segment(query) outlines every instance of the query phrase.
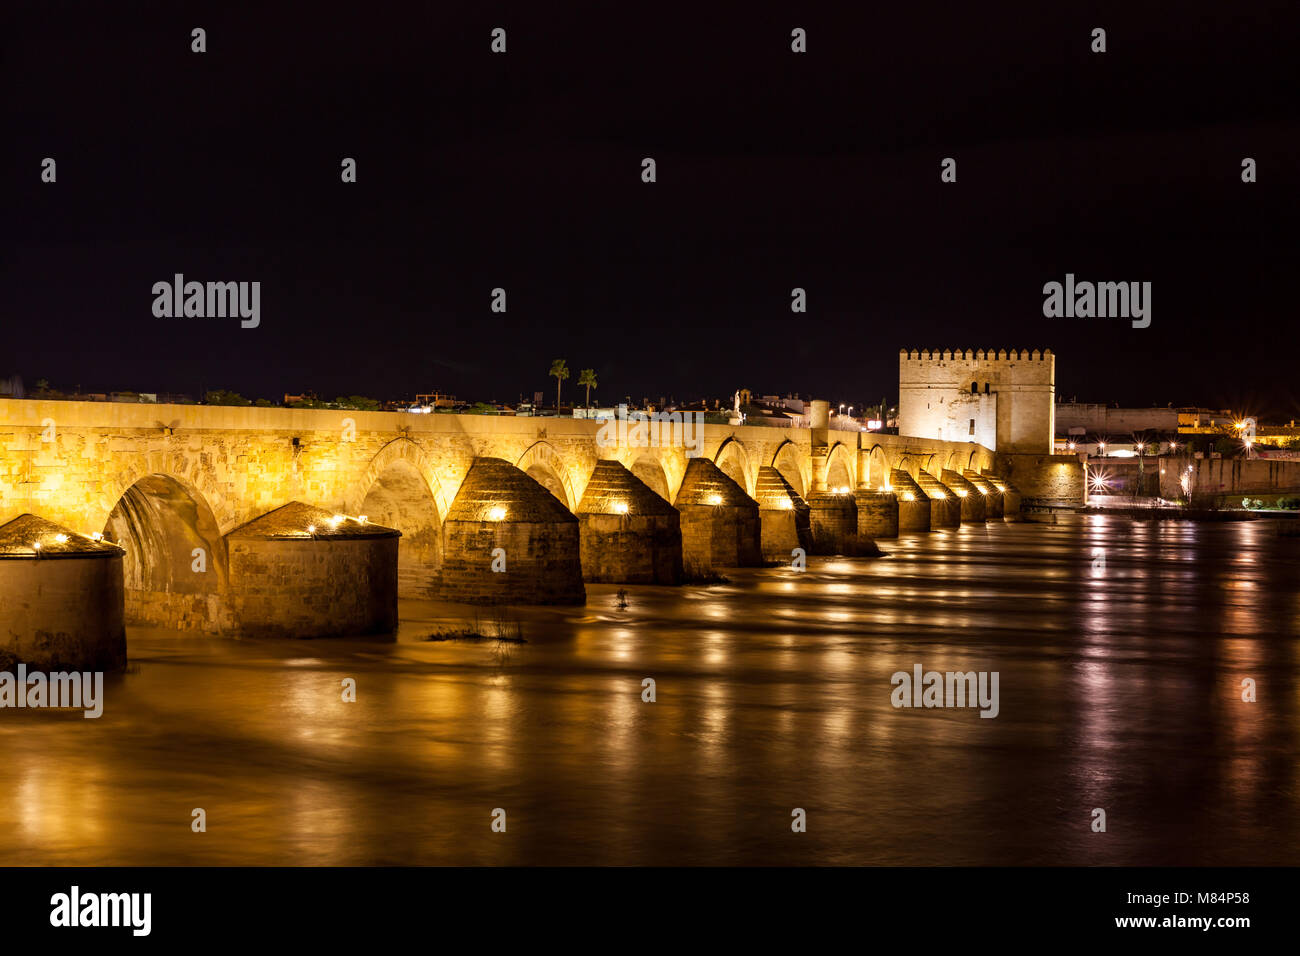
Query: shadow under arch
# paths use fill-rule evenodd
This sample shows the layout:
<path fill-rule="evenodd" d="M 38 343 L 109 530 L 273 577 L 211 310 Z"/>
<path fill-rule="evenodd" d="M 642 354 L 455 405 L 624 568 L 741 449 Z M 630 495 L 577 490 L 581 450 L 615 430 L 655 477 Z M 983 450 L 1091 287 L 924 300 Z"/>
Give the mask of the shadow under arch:
<path fill-rule="evenodd" d="M 104 537 L 124 548 L 123 570 L 127 624 L 217 633 L 228 627 L 228 563 L 226 543 L 214 515 L 203 494 L 188 480 L 166 473 L 151 473 L 135 479 L 123 490 L 108 515 L 103 531 Z"/>

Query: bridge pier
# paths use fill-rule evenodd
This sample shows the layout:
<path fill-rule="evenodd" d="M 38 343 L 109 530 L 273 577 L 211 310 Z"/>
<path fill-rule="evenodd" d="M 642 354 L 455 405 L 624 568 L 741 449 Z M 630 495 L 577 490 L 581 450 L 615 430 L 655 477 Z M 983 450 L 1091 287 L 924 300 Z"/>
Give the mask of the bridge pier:
<path fill-rule="evenodd" d="M 942 473 L 942 481 L 961 498 L 961 521 L 969 523 L 984 522 L 987 516 L 987 510 L 984 497 L 977 488 L 956 471 L 949 469 L 944 469 Z"/>
<path fill-rule="evenodd" d="M 120 670 L 126 663 L 123 573 L 123 549 L 106 542 L 96 541 L 29 513 L 0 526 L 0 604 L 4 614 L 0 624 L 0 670 L 12 671 L 21 662 L 35 672 Z"/>
<path fill-rule="evenodd" d="M 954 528 L 960 526 L 962 502 L 960 497 L 930 473 L 920 470 L 916 479 L 931 501 L 931 529 Z"/>
<path fill-rule="evenodd" d="M 578 507 L 581 564 L 584 581 L 600 582 L 677 585 L 680 581 L 683 567 L 680 516 L 677 510 L 615 460 L 601 460 L 596 464 Z"/>
<path fill-rule="evenodd" d="M 758 472 L 756 484 L 756 499 L 759 506 L 761 555 L 764 560 L 786 563 L 792 560 L 794 549 L 801 548 L 809 554 L 813 545 L 809 506 L 774 466 L 761 466 Z"/>
<path fill-rule="evenodd" d="M 1001 494 L 1003 503 L 1003 518 L 1007 521 L 1017 521 L 1021 520 L 1020 512 L 1021 508 L 1021 497 L 1019 491 L 1010 481 L 995 475 L 984 473 L 987 478 Z"/>
<path fill-rule="evenodd" d="M 227 537 L 230 562 L 230 599 L 234 632 L 241 637 L 312 638 L 390 633 L 397 627 L 398 547 L 399 531 L 341 516 L 298 502 L 291 502 L 231 532 Z"/>
<path fill-rule="evenodd" d="M 900 532 L 909 531 L 931 532 L 931 505 L 928 497 L 920 486 L 907 472 L 900 469 L 892 469 L 890 483 L 897 496 L 899 509 L 898 526 Z"/>
<path fill-rule="evenodd" d="M 510 463 L 498 458 L 475 458 L 444 521 L 443 567 L 441 573 L 441 593 L 445 600 L 475 604 L 583 604 L 586 599 L 580 556 L 579 520 L 548 490 Z"/>
<path fill-rule="evenodd" d="M 895 492 L 877 491 L 865 488 L 859 488 L 854 492 L 858 517 L 858 531 L 861 538 L 873 541 L 880 538 L 897 538 L 899 530 L 899 503 Z"/>
<path fill-rule="evenodd" d="M 707 459 L 695 456 L 689 460 L 675 503 L 681 518 L 684 563 L 687 576 L 729 567 L 758 566 L 761 562 L 761 535 L 758 504 L 734 481 Z"/>
<path fill-rule="evenodd" d="M 843 555 L 852 556 L 859 553 L 857 506 L 853 495 L 821 490 L 813 493 L 808 500 L 814 553 L 821 555 Z"/>

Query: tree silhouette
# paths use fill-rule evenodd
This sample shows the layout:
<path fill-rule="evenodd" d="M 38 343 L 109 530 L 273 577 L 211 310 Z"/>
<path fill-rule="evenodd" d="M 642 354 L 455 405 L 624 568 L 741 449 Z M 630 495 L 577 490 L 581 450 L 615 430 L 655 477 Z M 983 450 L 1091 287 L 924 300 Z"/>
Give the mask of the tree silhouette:
<path fill-rule="evenodd" d="M 557 378 L 557 399 L 556 408 L 558 412 L 560 407 L 561 385 L 563 380 L 569 378 L 569 371 L 566 360 L 562 359 L 557 359 L 552 362 L 549 375 Z"/>
<path fill-rule="evenodd" d="M 587 390 L 586 397 L 586 406 L 590 409 L 590 392 L 592 388 L 598 386 L 596 374 L 593 369 L 588 368 L 581 370 L 577 383 L 579 386 L 585 386 Z"/>

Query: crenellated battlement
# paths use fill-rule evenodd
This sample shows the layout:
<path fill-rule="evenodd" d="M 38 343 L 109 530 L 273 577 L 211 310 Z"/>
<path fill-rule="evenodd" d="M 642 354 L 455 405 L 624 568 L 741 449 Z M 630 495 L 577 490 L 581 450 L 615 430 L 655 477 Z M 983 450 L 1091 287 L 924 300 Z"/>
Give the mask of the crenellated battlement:
<path fill-rule="evenodd" d="M 994 350 L 990 349 L 968 350 L 914 350 L 900 349 L 900 362 L 946 362 L 950 361 L 969 362 L 1034 362 L 1051 363 L 1054 357 L 1051 350 Z"/>

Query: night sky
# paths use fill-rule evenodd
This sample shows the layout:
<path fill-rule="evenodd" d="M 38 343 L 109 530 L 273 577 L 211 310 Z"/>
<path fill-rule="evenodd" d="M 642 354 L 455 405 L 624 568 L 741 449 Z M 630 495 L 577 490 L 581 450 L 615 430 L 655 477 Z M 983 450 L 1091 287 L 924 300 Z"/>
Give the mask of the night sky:
<path fill-rule="evenodd" d="M 0 36 L 4 103 L 1 284 L 5 323 L 0 372 L 69 387 L 189 392 L 221 387 L 278 400 L 286 391 L 399 398 L 438 388 L 475 400 L 554 391 L 549 360 L 564 356 L 572 370 L 597 369 L 597 400 L 728 395 L 737 387 L 863 403 L 896 396 L 898 348 L 1052 348 L 1060 394 L 1087 402 L 1202 404 L 1300 418 L 1295 344 L 1299 151 L 1295 1 L 1266 3 L 967 5 L 961 14 L 928 4 L 801 5 L 604 3 L 315 4 L 233 13 L 224 3 L 10 4 Z M 1044 319 L 1042 285 L 1069 272 L 1084 280 L 1153 282 L 1152 326 L 1137 330 L 1121 319 Z M 261 327 L 245 331 L 234 319 L 153 317 L 151 285 L 178 272 L 193 280 L 262 281 Z M 341 158 L 357 158 L 358 183 L 340 183 Z M 807 289 L 809 313 L 790 313 L 792 287 Z M 958 182 L 940 183 L 940 159 L 958 160 Z M 490 53 L 490 30 L 507 29 L 508 53 Z M 1106 28 L 1108 53 L 1090 53 L 1092 27 Z M 57 159 L 57 184 L 39 182 L 43 157 Z M 507 289 L 508 313 L 488 310 L 494 286 Z M 809 52 L 790 52 L 793 27 L 807 29 Z M 1259 182 L 1242 184 L 1241 159 L 1256 158 Z M 644 156 L 658 161 L 658 183 L 640 182 Z M 190 52 L 193 27 L 207 30 L 207 53 Z"/>

